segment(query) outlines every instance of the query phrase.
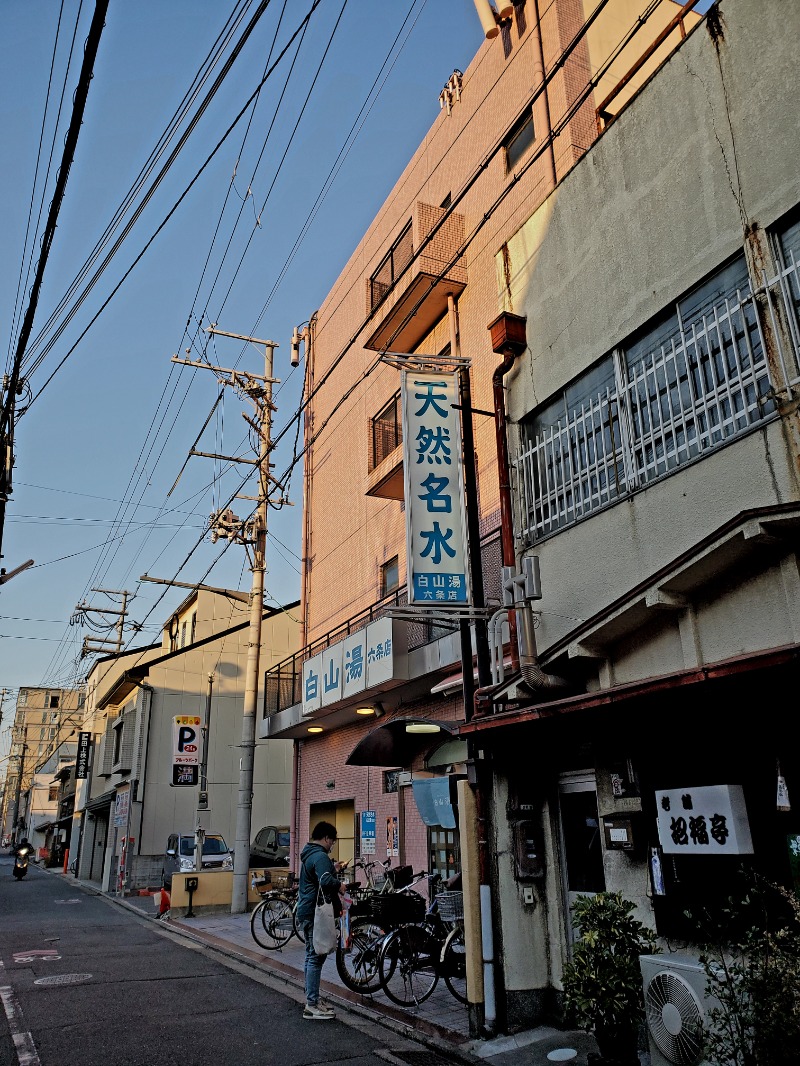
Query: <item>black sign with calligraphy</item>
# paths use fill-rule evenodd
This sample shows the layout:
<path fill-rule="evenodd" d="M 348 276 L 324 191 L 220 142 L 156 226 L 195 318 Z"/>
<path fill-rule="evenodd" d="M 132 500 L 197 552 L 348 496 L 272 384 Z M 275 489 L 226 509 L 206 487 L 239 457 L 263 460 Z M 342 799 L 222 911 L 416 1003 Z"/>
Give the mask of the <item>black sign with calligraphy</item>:
<path fill-rule="evenodd" d="M 89 759 L 89 755 L 92 737 L 91 732 L 79 732 L 78 748 L 76 759 L 76 780 L 83 780 L 88 779 Z"/>

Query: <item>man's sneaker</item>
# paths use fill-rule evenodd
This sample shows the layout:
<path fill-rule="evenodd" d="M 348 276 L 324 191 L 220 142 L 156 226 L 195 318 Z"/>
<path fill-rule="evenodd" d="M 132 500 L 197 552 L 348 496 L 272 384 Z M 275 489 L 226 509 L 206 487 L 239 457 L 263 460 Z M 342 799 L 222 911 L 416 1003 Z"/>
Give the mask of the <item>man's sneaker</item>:
<path fill-rule="evenodd" d="M 303 1013 L 303 1018 L 311 1020 L 331 1020 L 335 1017 L 335 1013 L 333 1009 L 323 1004 L 318 1004 L 314 1005 L 306 1003 Z"/>

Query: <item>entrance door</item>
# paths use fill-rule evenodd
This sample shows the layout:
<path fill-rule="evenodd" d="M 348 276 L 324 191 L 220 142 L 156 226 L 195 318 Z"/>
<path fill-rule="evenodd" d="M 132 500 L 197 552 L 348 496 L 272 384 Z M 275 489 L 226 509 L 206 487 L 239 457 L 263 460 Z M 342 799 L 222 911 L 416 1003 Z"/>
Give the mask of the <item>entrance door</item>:
<path fill-rule="evenodd" d="M 572 942 L 578 937 L 571 920 L 571 909 L 578 894 L 594 894 L 605 890 L 600 823 L 598 813 L 595 778 L 593 771 L 581 771 L 562 774 L 559 779 L 559 798 L 562 851 L 564 856 L 563 873 L 565 900 L 568 912 L 567 922 L 568 942 Z"/>
<path fill-rule="evenodd" d="M 312 828 L 320 821 L 326 821 L 334 825 L 337 830 L 337 841 L 331 852 L 331 858 L 335 861 L 345 861 L 352 864 L 354 857 L 354 842 L 355 806 L 353 800 L 344 800 L 327 804 L 311 804 L 309 811 L 309 841 Z M 301 843 L 301 851 L 305 842 Z"/>

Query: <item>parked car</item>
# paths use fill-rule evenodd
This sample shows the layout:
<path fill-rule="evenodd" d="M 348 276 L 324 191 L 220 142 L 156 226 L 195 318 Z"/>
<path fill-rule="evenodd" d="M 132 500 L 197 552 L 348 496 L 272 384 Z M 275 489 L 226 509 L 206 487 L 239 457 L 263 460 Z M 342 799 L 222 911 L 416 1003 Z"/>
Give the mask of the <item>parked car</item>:
<path fill-rule="evenodd" d="M 165 849 L 162 873 L 162 881 L 165 887 L 171 888 L 173 874 L 193 871 L 195 867 L 195 833 L 170 834 Z M 206 833 L 202 850 L 202 870 L 233 870 L 233 855 L 221 834 Z"/>
<path fill-rule="evenodd" d="M 250 863 L 250 868 L 289 866 L 290 834 L 289 827 L 283 826 L 265 826 L 256 835 L 251 845 Z"/>

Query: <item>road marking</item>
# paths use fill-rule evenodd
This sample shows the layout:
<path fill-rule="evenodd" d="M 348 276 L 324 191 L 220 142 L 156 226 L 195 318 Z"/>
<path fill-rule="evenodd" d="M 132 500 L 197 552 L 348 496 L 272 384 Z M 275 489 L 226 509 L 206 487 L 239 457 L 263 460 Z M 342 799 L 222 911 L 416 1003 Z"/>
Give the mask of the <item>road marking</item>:
<path fill-rule="evenodd" d="M 38 961 L 59 961 L 61 957 L 55 949 L 31 949 L 13 954 L 13 959 L 15 963 L 22 963 Z"/>
<path fill-rule="evenodd" d="M 24 1019 L 21 1008 L 11 987 L 0 984 L 0 1000 L 7 1018 L 10 1031 L 17 1055 L 19 1066 L 42 1066 L 31 1034 L 25 1028 Z M 5 967 L 0 959 L 0 981 L 4 975 Z"/>

